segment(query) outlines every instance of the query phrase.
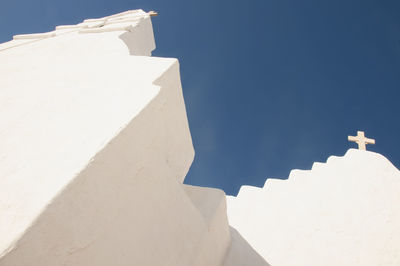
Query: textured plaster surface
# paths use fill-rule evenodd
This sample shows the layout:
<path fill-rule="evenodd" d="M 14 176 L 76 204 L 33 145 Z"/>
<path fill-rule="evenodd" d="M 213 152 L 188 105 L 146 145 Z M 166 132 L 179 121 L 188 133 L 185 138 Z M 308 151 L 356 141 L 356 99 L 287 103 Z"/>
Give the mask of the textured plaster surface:
<path fill-rule="evenodd" d="M 42 34 L 30 36 L 16 36 L 14 40 L 0 46 L 0 62 L 8 62 L 0 66 L 0 265 L 221 265 L 230 241 L 224 193 L 220 191 L 202 189 L 211 202 L 198 203 L 200 193 L 196 193 L 196 200 L 192 199 L 182 183 L 193 159 L 194 155 L 181 88 L 177 59 L 148 57 L 155 46 L 149 16 L 140 10 L 100 19 L 88 20 L 77 26 L 58 27 L 55 34 Z M 201 205 L 208 206 L 213 210 L 205 210 Z"/>
<path fill-rule="evenodd" d="M 268 179 L 263 188 L 243 186 L 237 197 L 227 197 L 229 223 L 251 244 L 251 246 L 272 265 L 400 265 L 400 173 L 384 156 L 372 152 L 350 149 L 344 157 L 330 157 L 326 163 L 315 163 L 311 171 L 293 170 L 287 180 Z"/>

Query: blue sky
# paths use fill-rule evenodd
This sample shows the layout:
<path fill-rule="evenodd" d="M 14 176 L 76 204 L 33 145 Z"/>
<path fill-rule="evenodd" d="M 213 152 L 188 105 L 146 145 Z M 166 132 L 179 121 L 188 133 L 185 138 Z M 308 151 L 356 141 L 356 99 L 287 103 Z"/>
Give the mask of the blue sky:
<path fill-rule="evenodd" d="M 152 20 L 157 46 L 154 56 L 179 58 L 181 68 L 181 77 L 191 131 L 196 153 L 196 157 L 185 183 L 222 188 L 229 194 L 236 194 L 242 184 L 262 186 L 267 177 L 286 178 L 292 168 L 309 169 L 314 161 L 325 161 L 329 155 L 342 155 L 355 144 L 347 142 L 347 134 L 355 135 L 357 130 L 364 130 L 367 137 L 376 138 L 376 145 L 366 146 L 370 150 L 383 154 L 398 167 L 400 166 L 400 122 L 400 1 L 337 0 L 333 1 L 260 0 L 256 1 L 176 0 L 115 0 L 111 1 L 95 0 L 2 0 L 0 4 L 0 42 L 8 41 L 16 34 L 51 31 L 56 25 L 78 23 L 84 19 L 104 16 L 131 9 L 157 10 L 160 15 Z"/>

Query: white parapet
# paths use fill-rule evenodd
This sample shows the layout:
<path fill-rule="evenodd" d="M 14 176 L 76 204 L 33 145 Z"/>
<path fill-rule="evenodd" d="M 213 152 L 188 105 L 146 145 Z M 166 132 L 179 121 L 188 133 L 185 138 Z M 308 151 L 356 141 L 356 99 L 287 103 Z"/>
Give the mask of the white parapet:
<path fill-rule="evenodd" d="M 371 265 L 400 265 L 400 172 L 382 155 L 371 152 L 351 149 L 342 157 L 330 157 L 325 165 L 321 163 L 310 171 L 292 171 L 288 179 L 267 183 L 262 190 L 245 187 L 246 193 L 239 193 L 238 197 L 228 197 L 227 205 L 230 225 L 236 229 L 266 261 L 272 265 L 310 265 L 314 266 L 325 265 Z"/>
<path fill-rule="evenodd" d="M 89 19 L 75 25 L 61 25 L 56 27 L 54 31 L 44 33 L 24 34 L 14 35 L 12 41 L 0 44 L 0 51 L 5 50 L 25 44 L 31 44 L 37 41 L 57 37 L 56 40 L 52 40 L 52 44 L 61 43 L 65 46 L 68 42 L 72 45 L 78 45 L 78 47 L 73 47 L 70 51 L 77 54 L 88 52 L 95 52 L 100 53 L 114 51 L 119 51 L 124 52 L 120 44 L 125 44 L 125 48 L 128 49 L 131 55 L 141 55 L 150 56 L 155 47 L 151 21 L 151 14 L 147 13 L 142 10 L 132 10 L 106 17 L 95 19 Z M 78 33 L 104 33 L 106 32 L 114 32 L 113 38 L 109 35 L 97 35 L 93 37 L 82 38 L 77 36 Z M 88 45 L 97 45 L 96 49 L 89 49 Z M 43 47 L 43 41 L 39 45 L 41 50 Z M 36 46 L 30 46 L 26 49 L 32 49 Z M 118 38 L 124 42 L 117 42 Z M 104 42 L 104 44 L 99 45 L 99 42 Z"/>

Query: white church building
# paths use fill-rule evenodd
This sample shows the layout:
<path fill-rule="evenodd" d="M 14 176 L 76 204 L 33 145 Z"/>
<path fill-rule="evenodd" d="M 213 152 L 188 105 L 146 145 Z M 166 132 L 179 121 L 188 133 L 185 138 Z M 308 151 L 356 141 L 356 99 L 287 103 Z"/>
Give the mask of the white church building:
<path fill-rule="evenodd" d="M 242 186 L 237 197 L 227 196 L 221 190 L 182 184 L 194 158 L 194 153 L 181 86 L 178 60 L 169 58 L 152 57 L 151 53 L 155 48 L 151 19 L 156 13 L 133 10 L 102 18 L 85 20 L 77 25 L 58 26 L 52 33 L 17 35 L 10 41 L 0 45 L 0 266 L 124 266 L 203 266 L 364 265 L 400 265 L 400 172 L 383 155 L 363 150 L 363 139 L 357 138 L 361 150 L 351 149 L 342 157 L 329 157 L 326 163 L 315 163 L 311 170 L 293 170 L 287 180 L 267 179 L 263 188 Z"/>

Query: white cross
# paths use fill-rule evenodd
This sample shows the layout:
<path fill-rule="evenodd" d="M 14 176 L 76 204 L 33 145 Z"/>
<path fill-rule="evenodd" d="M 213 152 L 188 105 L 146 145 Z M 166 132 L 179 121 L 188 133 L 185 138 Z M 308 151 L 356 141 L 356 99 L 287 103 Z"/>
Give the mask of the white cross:
<path fill-rule="evenodd" d="M 348 140 L 354 142 L 356 142 L 358 145 L 358 149 L 361 150 L 366 150 L 366 144 L 375 144 L 375 140 L 373 139 L 366 138 L 363 131 L 357 131 L 357 136 L 348 136 Z"/>

